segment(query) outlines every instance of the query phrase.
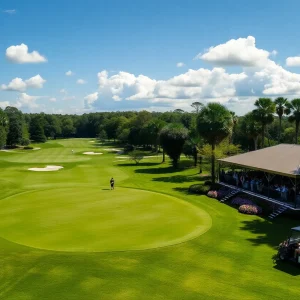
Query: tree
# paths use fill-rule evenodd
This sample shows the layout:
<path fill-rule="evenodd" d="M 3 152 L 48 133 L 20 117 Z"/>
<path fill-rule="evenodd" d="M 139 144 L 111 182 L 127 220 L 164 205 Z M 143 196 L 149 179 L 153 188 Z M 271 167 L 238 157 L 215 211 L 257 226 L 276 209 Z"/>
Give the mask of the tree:
<path fill-rule="evenodd" d="M 232 120 L 233 126 L 231 135 L 229 137 L 229 143 L 231 144 L 233 141 L 233 137 L 237 123 L 238 123 L 238 118 L 236 114 L 234 113 L 236 112 L 230 111 L 231 117 L 232 115 Z"/>
<path fill-rule="evenodd" d="M 262 147 L 263 149 L 264 147 L 266 129 L 267 125 L 272 123 L 274 119 L 273 113 L 274 115 L 275 111 L 275 105 L 270 98 L 259 98 L 254 104 L 257 108 L 253 111 L 253 115 L 256 120 L 261 124 Z"/>
<path fill-rule="evenodd" d="M 130 152 L 129 153 L 129 158 L 134 161 L 135 161 L 136 164 L 140 164 L 138 163 L 144 158 L 144 154 L 142 152 L 135 150 Z"/>
<path fill-rule="evenodd" d="M 222 105 L 218 103 L 210 103 L 203 107 L 199 113 L 197 119 L 197 128 L 199 135 L 203 137 L 206 142 L 211 145 L 211 170 L 212 182 L 215 183 L 215 149 L 218 144 L 231 134 L 233 125 L 232 117 L 228 109 Z"/>
<path fill-rule="evenodd" d="M 4 110 L 3 111 L 0 107 L 0 126 L 4 127 L 6 129 L 8 127 L 8 123 L 9 123 L 8 117 Z"/>
<path fill-rule="evenodd" d="M 198 114 L 203 106 L 203 104 L 199 102 L 195 102 L 190 105 L 194 108 L 194 112 L 197 114 Z"/>
<path fill-rule="evenodd" d="M 105 130 L 103 129 L 101 129 L 97 136 L 97 137 L 100 141 L 101 142 L 105 142 L 106 138 L 107 140 L 107 135 Z"/>
<path fill-rule="evenodd" d="M 295 123 L 296 130 L 295 131 L 295 144 L 298 144 L 299 127 L 300 121 L 300 98 L 296 98 L 298 99 L 293 99 L 290 104 L 291 104 L 290 106 L 292 113 L 293 114 L 289 117 L 289 121 L 293 123 Z"/>
<path fill-rule="evenodd" d="M 76 127 L 75 129 L 74 124 L 72 118 L 69 116 L 65 116 L 63 120 L 62 121 L 62 135 L 65 137 L 69 137 L 74 136 L 74 135 L 76 131 Z"/>
<path fill-rule="evenodd" d="M 31 140 L 32 140 L 39 143 L 44 143 L 47 139 L 44 132 L 43 124 L 43 120 L 41 116 L 39 115 L 35 115 L 37 116 L 32 117 L 30 123 L 30 129 L 29 127 L 30 136 Z"/>
<path fill-rule="evenodd" d="M 163 148 L 167 155 L 171 158 L 172 162 L 174 168 L 177 168 L 178 164 L 178 161 L 182 152 L 184 144 L 188 137 L 188 130 L 180 124 L 169 124 L 161 130 L 160 135 L 160 141 Z"/>
<path fill-rule="evenodd" d="M 282 129 L 282 119 L 283 115 L 289 115 L 291 112 L 291 106 L 287 98 L 281 97 L 279 97 L 275 99 L 274 102 L 276 106 L 276 114 L 278 115 L 279 119 L 278 139 L 278 143 L 280 143 L 281 139 Z"/>
<path fill-rule="evenodd" d="M 1 125 L 0 126 L 0 149 L 4 147 L 6 145 L 6 141 L 7 135 L 5 128 Z"/>
<path fill-rule="evenodd" d="M 246 114 L 242 120 L 241 125 L 241 129 L 243 134 L 247 136 L 247 138 L 253 140 L 254 145 L 254 149 L 257 150 L 258 140 L 258 138 L 261 132 L 259 124 L 256 120 L 255 117 L 251 111 L 250 113 Z"/>
<path fill-rule="evenodd" d="M 23 133 L 22 129 L 23 125 L 23 121 L 22 112 L 17 109 L 16 107 L 7 106 L 4 111 L 6 114 L 8 118 L 8 122 L 7 141 L 6 145 L 14 146 L 21 143 L 22 139 L 22 133 Z"/>

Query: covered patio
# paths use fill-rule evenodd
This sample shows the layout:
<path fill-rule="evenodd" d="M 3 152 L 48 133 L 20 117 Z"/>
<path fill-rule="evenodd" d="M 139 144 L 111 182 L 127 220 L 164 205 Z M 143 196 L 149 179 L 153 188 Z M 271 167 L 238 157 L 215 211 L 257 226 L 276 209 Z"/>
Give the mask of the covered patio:
<path fill-rule="evenodd" d="M 300 210 L 300 145 L 281 144 L 279 145 L 255 151 L 237 155 L 218 160 L 219 166 L 219 170 L 218 175 L 220 184 L 246 193 L 270 202 L 282 205 L 290 208 L 294 210 Z"/>

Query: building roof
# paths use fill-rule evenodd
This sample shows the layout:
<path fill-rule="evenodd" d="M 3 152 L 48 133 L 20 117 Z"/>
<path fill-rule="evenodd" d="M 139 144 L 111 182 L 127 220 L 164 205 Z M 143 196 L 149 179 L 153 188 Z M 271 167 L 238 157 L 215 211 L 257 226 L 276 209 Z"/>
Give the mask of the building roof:
<path fill-rule="evenodd" d="M 249 168 L 264 171 L 270 173 L 279 174 L 284 176 L 295 177 L 300 176 L 300 145 L 286 144 L 282 144 L 270 147 L 246 153 L 229 157 L 227 158 L 217 160 L 228 164 L 237 165 L 241 167 Z"/>

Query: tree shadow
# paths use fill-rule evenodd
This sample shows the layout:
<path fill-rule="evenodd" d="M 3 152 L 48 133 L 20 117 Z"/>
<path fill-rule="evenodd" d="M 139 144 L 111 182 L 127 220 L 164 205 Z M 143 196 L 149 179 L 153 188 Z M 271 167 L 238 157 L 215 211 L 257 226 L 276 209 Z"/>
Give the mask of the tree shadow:
<path fill-rule="evenodd" d="M 151 166 L 160 165 L 160 163 L 154 162 L 144 162 L 137 164 L 134 162 L 130 163 L 118 163 L 117 165 L 121 167 L 141 167 L 145 166 L 146 168 L 146 166 L 150 167 Z M 139 169 L 135 171 L 135 172 L 139 173 L 144 173 L 142 172 L 137 172 L 142 170 L 143 169 Z M 151 170 L 150 168 L 149 170 Z"/>
<path fill-rule="evenodd" d="M 293 276 L 299 276 L 300 274 L 300 266 L 295 263 L 288 261 L 277 261 L 275 266 L 273 268 L 279 271 L 284 272 Z"/>
<path fill-rule="evenodd" d="M 200 180 L 199 176 L 192 175 L 186 176 L 188 175 L 174 175 L 176 176 L 172 176 L 162 177 L 154 178 L 151 180 L 155 181 L 162 182 L 181 183 L 186 182 L 191 182 L 200 181 Z"/>
<path fill-rule="evenodd" d="M 251 241 L 253 245 L 258 246 L 263 244 L 267 245 L 271 247 L 275 247 L 279 245 L 279 243 L 283 241 L 290 233 L 290 229 L 295 226 L 299 225 L 299 221 L 293 220 L 286 218 L 282 218 L 278 217 L 276 220 L 272 221 L 264 218 L 248 220 L 243 221 L 243 226 L 239 228 L 242 230 L 248 231 L 258 236 L 257 237 L 246 239 Z"/>
<path fill-rule="evenodd" d="M 176 169 L 171 166 L 169 167 L 161 168 L 157 168 L 139 169 L 135 170 L 136 173 L 147 174 L 160 174 L 175 173 L 181 171 L 180 169 Z M 157 163 L 157 165 L 160 165 L 160 163 Z"/>
<path fill-rule="evenodd" d="M 175 191 L 177 191 L 182 193 L 186 195 L 191 195 L 190 191 L 189 193 L 189 188 L 185 187 L 176 187 L 172 189 Z"/>
<path fill-rule="evenodd" d="M 106 191 L 107 190 L 112 190 L 108 188 L 103 188 L 102 190 Z"/>

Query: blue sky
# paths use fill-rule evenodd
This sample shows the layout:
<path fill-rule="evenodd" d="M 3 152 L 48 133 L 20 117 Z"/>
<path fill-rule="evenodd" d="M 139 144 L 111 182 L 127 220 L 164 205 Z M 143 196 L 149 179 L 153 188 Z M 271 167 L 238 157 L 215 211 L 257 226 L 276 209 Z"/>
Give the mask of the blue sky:
<path fill-rule="evenodd" d="M 45 112 L 80 113 L 92 111 L 145 109 L 163 111 L 179 108 L 189 110 L 191 102 L 198 101 L 204 102 L 215 101 L 223 103 L 240 115 L 252 108 L 255 98 L 285 96 L 289 98 L 300 97 L 300 44 L 298 37 L 300 1 L 213 1 L 156 1 L 135 1 L 57 0 L 47 1 L 1 0 L 0 5 L 0 88 L 0 106 L 15 105 L 24 111 Z M 39 56 L 32 59 L 32 51 L 37 51 Z M 78 79 L 84 80 L 86 84 L 77 84 Z M 73 75 L 65 76 L 70 69 Z"/>

